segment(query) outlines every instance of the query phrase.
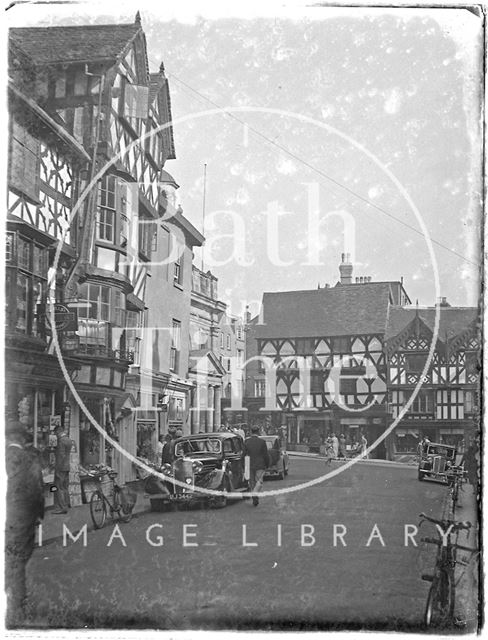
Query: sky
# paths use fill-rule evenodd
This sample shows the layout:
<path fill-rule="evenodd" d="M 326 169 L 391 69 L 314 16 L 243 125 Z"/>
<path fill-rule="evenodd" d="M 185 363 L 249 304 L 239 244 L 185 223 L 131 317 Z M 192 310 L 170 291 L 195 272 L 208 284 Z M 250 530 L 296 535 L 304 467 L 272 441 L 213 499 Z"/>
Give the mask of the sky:
<path fill-rule="evenodd" d="M 8 12 L 9 26 L 132 22 L 139 8 L 147 40 L 150 70 L 156 72 L 162 60 L 169 79 L 177 159 L 165 164 L 180 186 L 177 197 L 186 215 L 208 238 L 203 253 L 195 250 L 196 266 L 211 270 L 219 279 L 219 294 L 234 314 L 241 314 L 247 303 L 253 312 L 264 291 L 311 289 L 338 282 L 341 253 L 350 252 L 355 276 L 371 276 L 373 281 L 402 279 L 412 302 L 430 306 L 442 295 L 455 307 L 478 304 L 481 220 L 481 98 L 482 20 L 469 11 L 455 8 L 343 8 L 254 3 L 245 7 L 208 2 L 204 9 L 190 2 L 163 8 L 143 1 L 136 3 L 87 3 L 16 6 Z M 432 240 L 433 263 L 424 231 Z M 439 273 L 439 289 L 435 287 L 435 262 Z"/>

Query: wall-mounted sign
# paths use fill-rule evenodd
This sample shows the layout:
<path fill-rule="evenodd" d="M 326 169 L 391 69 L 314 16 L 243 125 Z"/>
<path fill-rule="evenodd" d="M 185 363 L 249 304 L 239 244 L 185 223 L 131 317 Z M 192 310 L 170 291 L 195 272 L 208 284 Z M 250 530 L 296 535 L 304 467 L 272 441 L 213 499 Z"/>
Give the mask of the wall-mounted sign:
<path fill-rule="evenodd" d="M 75 331 L 78 329 L 77 312 L 75 308 L 68 308 L 65 304 L 55 303 L 54 306 L 54 318 L 56 331 Z M 46 311 L 46 316 L 49 323 L 51 323 L 51 310 L 48 304 Z"/>

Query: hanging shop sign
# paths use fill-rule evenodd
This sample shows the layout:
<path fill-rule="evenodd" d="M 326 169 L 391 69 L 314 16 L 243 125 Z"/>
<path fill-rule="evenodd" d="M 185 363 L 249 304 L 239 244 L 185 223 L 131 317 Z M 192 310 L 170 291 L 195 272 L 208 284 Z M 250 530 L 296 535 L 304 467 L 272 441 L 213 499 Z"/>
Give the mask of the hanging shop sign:
<path fill-rule="evenodd" d="M 75 331 L 78 329 L 77 308 L 69 308 L 65 305 L 60 303 L 54 303 L 54 318 L 55 328 L 57 332 L 70 331 Z M 47 322 L 51 327 L 51 311 L 49 306 L 42 305 L 43 309 L 41 311 L 45 314 Z"/>

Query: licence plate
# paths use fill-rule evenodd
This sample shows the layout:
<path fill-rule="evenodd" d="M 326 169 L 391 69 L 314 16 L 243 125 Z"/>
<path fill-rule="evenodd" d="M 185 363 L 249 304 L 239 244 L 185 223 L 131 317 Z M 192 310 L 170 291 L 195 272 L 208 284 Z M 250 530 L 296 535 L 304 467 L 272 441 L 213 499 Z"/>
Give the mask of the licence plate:
<path fill-rule="evenodd" d="M 179 501 L 189 500 L 195 497 L 191 494 L 187 493 L 188 494 L 172 494 L 169 496 L 170 500 Z"/>

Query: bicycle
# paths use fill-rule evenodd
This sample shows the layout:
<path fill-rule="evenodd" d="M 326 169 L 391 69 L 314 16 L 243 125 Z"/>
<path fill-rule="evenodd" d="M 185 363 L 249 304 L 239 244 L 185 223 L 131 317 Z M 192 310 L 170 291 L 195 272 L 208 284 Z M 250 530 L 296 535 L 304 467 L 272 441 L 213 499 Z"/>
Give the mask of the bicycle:
<path fill-rule="evenodd" d="M 90 499 L 90 513 L 95 529 L 99 529 L 103 527 L 105 523 L 108 509 L 110 510 L 111 517 L 113 518 L 117 515 L 121 522 L 127 523 L 132 519 L 134 504 L 125 504 L 122 496 L 123 488 L 118 485 L 114 480 L 118 473 L 114 471 L 111 471 L 107 474 L 112 482 L 113 488 L 113 503 L 104 492 L 101 483 L 102 479 L 105 474 L 92 475 L 97 485 L 97 489 L 93 493 Z"/>
<path fill-rule="evenodd" d="M 450 488 L 450 494 L 453 513 L 455 509 L 458 502 L 459 497 L 459 493 L 461 486 L 466 480 L 467 474 L 463 467 L 459 466 L 452 466 L 447 473 L 447 481 Z"/>
<path fill-rule="evenodd" d="M 424 615 L 424 624 L 428 627 L 441 627 L 450 625 L 456 622 L 454 614 L 455 600 L 455 565 L 459 564 L 467 566 L 468 562 L 461 561 L 456 558 L 457 549 L 473 554 L 478 553 L 476 549 L 468 548 L 453 542 L 451 536 L 462 530 L 469 530 L 472 525 L 468 522 L 456 522 L 452 520 L 438 520 L 421 513 L 419 517 L 422 518 L 419 527 L 425 520 L 438 525 L 439 538 L 427 537 L 420 539 L 424 542 L 437 545 L 439 547 L 433 574 L 422 574 L 421 578 L 426 581 L 431 582 Z"/>

